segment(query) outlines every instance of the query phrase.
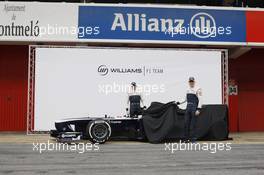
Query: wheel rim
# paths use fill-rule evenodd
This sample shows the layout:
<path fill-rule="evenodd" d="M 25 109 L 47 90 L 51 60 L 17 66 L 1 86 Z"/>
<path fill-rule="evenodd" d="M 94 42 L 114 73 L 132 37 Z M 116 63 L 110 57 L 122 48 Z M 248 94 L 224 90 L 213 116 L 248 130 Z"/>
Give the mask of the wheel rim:
<path fill-rule="evenodd" d="M 94 136 L 99 139 L 105 138 L 107 135 L 107 133 L 108 129 L 106 125 L 102 124 L 96 124 L 93 128 L 92 133 L 93 131 Z"/>

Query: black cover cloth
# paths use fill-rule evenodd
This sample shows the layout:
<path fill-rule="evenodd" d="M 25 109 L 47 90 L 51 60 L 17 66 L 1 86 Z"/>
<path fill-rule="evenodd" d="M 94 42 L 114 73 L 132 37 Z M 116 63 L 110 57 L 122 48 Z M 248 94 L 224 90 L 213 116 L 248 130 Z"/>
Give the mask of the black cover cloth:
<path fill-rule="evenodd" d="M 149 142 L 153 143 L 157 143 L 161 142 L 165 140 L 174 139 L 179 139 L 184 138 L 184 120 L 185 110 L 180 109 L 174 102 L 170 102 L 166 104 L 161 103 L 157 102 L 152 102 L 149 108 L 144 112 L 143 117 L 143 124 L 145 133 Z M 228 110 L 226 105 L 206 105 L 201 109 L 201 113 L 198 117 L 197 123 L 196 127 L 197 127 L 196 131 L 199 140 L 223 140 L 228 138 L 228 122 L 227 124 L 228 116 Z"/>

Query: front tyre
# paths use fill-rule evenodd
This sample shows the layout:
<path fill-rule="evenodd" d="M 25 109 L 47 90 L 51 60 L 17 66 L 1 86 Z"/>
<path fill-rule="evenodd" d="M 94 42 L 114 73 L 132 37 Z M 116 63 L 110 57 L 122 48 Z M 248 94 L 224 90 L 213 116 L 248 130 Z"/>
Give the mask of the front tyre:
<path fill-rule="evenodd" d="M 98 143 L 100 144 L 104 143 L 110 138 L 111 134 L 111 127 L 108 122 L 107 122 L 103 120 L 94 120 L 96 121 L 92 121 L 87 125 L 86 132 L 89 136 L 90 137 L 90 141 L 94 143 Z"/>

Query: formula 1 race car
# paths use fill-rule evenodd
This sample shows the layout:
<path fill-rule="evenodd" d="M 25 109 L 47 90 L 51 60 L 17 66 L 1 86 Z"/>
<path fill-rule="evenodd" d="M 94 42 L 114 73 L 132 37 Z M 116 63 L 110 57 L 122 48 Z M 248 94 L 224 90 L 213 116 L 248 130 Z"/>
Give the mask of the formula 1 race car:
<path fill-rule="evenodd" d="M 55 126 L 56 130 L 51 130 L 51 136 L 57 138 L 58 141 L 65 142 L 69 142 L 82 139 L 88 139 L 92 142 L 97 143 L 104 143 L 109 139 L 136 140 L 143 140 L 146 138 L 144 132 L 142 121 L 142 115 L 146 107 L 141 108 L 140 103 L 141 96 L 137 95 L 133 95 L 129 97 L 130 105 L 130 110 L 126 109 L 128 113 L 122 117 L 108 117 L 107 115 L 103 118 L 94 118 L 88 117 L 75 119 L 71 119 L 60 121 L 55 122 Z"/>
<path fill-rule="evenodd" d="M 92 142 L 97 143 L 103 143 L 110 139 L 111 140 L 125 140 L 148 141 L 152 143 L 159 143 L 166 140 L 178 140 L 184 138 L 185 118 L 184 120 L 185 111 L 179 108 L 176 102 L 170 102 L 165 104 L 157 102 L 153 102 L 146 110 L 141 108 L 135 115 L 135 113 L 122 117 L 111 117 L 107 116 L 100 118 L 95 118 L 89 117 L 68 119 L 55 122 L 55 126 L 56 130 L 51 130 L 50 135 L 55 138 L 60 142 L 70 142 L 83 139 L 88 139 Z M 197 120 L 197 129 L 196 131 L 197 139 L 202 140 L 224 140 L 228 138 L 228 109 L 226 105 L 204 105 L 201 110 L 201 113 Z"/>
<path fill-rule="evenodd" d="M 63 142 L 69 142 L 82 139 L 88 139 L 92 142 L 97 143 L 104 143 L 109 139 L 136 140 L 145 140 L 145 135 L 143 129 L 142 118 L 120 117 L 115 118 L 113 117 L 109 117 L 105 116 L 105 118 L 93 118 L 89 117 L 81 118 L 69 119 L 55 122 L 56 130 L 51 130 L 50 135 L 53 137 L 57 138 L 58 141 Z"/>

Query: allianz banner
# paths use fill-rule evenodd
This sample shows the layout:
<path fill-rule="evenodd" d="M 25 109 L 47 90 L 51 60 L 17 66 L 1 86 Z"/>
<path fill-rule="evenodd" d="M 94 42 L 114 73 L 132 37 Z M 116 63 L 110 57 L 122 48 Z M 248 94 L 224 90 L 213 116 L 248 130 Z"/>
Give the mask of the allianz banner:
<path fill-rule="evenodd" d="M 83 28 L 85 32 L 79 32 L 78 37 L 81 40 L 96 40 L 100 41 L 109 40 L 115 40 L 119 42 L 132 41 L 167 43 L 202 43 L 213 44 L 217 43 L 221 44 L 228 43 L 246 44 L 246 20 L 245 11 L 239 10 L 232 10 L 200 9 L 185 7 L 186 8 L 178 7 L 162 7 L 162 8 L 153 6 L 149 7 L 117 6 L 79 6 L 78 28 Z"/>

